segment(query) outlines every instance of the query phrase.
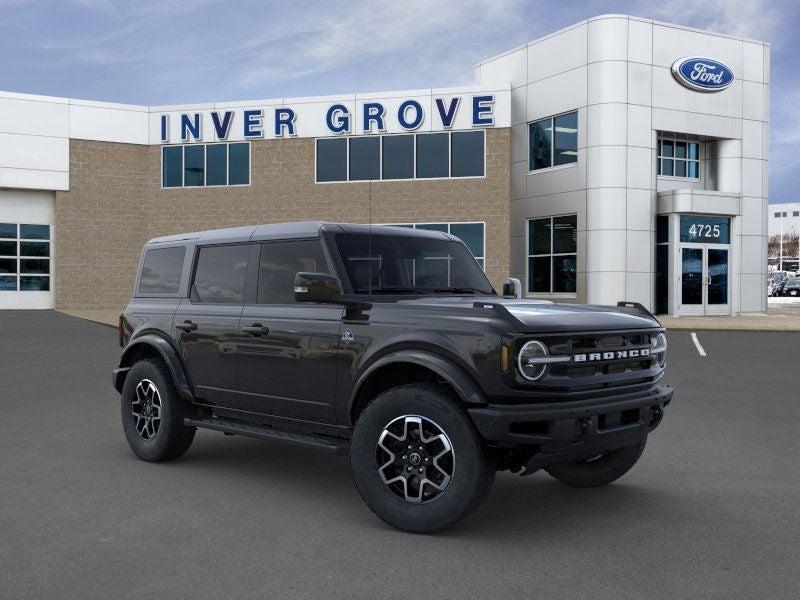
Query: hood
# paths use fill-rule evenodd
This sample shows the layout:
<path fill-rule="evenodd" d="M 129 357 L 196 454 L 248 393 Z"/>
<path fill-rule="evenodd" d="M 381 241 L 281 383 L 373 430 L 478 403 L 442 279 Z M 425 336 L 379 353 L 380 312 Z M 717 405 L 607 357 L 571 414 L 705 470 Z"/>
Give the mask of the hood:
<path fill-rule="evenodd" d="M 505 309 L 521 330 L 527 333 L 555 333 L 562 332 L 649 329 L 661 327 L 660 323 L 653 317 L 633 308 L 595 305 L 563 304 L 534 300 L 512 299 L 495 296 L 437 296 L 404 300 L 401 302 L 419 305 L 458 308 L 474 308 L 474 310 L 487 310 L 491 304 Z M 473 305 L 487 303 L 483 307 Z"/>

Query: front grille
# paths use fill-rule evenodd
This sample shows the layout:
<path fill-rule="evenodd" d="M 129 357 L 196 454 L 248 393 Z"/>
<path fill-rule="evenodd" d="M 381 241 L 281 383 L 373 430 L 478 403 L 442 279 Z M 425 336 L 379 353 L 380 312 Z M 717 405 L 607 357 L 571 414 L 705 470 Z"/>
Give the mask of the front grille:
<path fill-rule="evenodd" d="M 598 335 L 570 337 L 548 344 L 551 355 L 604 355 L 611 353 L 628 352 L 633 349 L 650 348 L 654 338 L 650 333 L 635 332 L 622 334 Z M 586 363 L 574 363 L 556 364 L 551 367 L 551 375 L 572 378 L 582 378 L 600 375 L 620 374 L 628 372 L 645 371 L 651 368 L 657 360 L 655 356 L 644 359 L 640 358 L 623 358 Z"/>
<path fill-rule="evenodd" d="M 662 377 L 663 367 L 659 364 L 657 356 L 630 356 L 631 350 L 650 349 L 653 345 L 660 330 L 646 331 L 631 331 L 569 335 L 542 336 L 537 338 L 547 345 L 551 356 L 568 356 L 572 359 L 568 362 L 551 364 L 546 376 L 536 386 L 552 393 L 600 390 L 653 383 Z M 586 356 L 587 360 L 575 363 L 575 355 Z"/>

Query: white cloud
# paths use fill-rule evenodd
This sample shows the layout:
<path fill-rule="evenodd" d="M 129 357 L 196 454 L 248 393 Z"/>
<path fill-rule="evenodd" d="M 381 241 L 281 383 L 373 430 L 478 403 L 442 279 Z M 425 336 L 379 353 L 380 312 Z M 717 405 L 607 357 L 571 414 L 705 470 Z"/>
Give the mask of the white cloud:
<path fill-rule="evenodd" d="M 277 44 L 270 44 L 275 38 L 255 36 L 240 49 L 253 51 L 253 60 L 243 74 L 243 82 L 247 87 L 280 79 L 290 79 L 331 71 L 357 60 L 362 63 L 392 55 L 394 64 L 406 65 L 431 75 L 442 68 L 442 63 L 463 63 L 463 58 L 481 54 L 479 47 L 465 43 L 465 31 L 474 31 L 475 38 L 490 35 L 503 26 L 513 22 L 520 3 L 515 0 L 468 0 L 452 3 L 411 0 L 404 2 L 375 3 L 363 1 L 348 4 L 347 15 L 352 17 L 343 19 L 341 13 L 331 13 L 326 3 L 307 11 L 291 25 L 294 32 L 291 52 Z M 472 76 L 468 68 L 464 75 Z"/>
<path fill-rule="evenodd" d="M 740 37 L 744 37 L 768 41 L 778 27 L 785 13 L 782 9 L 780 2 L 765 0 L 710 0 L 700 1 L 678 0 L 663 0 L 657 3 L 640 1 L 636 3 L 641 10 L 660 20 L 680 23 L 699 28 Z"/>

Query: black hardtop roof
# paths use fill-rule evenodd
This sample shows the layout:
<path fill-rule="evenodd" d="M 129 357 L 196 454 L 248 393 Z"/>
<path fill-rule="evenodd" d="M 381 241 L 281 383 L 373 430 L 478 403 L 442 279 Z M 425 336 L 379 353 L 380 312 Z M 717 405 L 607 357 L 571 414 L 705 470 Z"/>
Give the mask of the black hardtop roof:
<path fill-rule="evenodd" d="M 380 235 L 399 235 L 445 239 L 457 239 L 450 235 L 437 231 L 393 226 L 327 222 L 321 221 L 298 221 L 217 229 L 158 237 L 149 240 L 146 245 L 163 244 L 172 244 L 184 242 L 193 242 L 202 244 L 213 243 L 239 242 L 318 237 L 321 231 L 326 231 Z"/>

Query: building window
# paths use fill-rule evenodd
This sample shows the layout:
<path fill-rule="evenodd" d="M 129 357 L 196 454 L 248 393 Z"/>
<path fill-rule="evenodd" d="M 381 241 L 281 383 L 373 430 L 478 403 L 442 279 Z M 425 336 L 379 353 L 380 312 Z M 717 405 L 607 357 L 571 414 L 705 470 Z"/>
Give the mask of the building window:
<path fill-rule="evenodd" d="M 781 217 L 781 213 L 779 212 L 775 212 L 774 215 L 775 218 L 779 218 Z"/>
<path fill-rule="evenodd" d="M 336 182 L 347 181 L 348 163 L 348 140 L 344 138 L 338 138 L 334 139 L 321 139 L 317 140 L 316 149 L 316 161 L 317 181 L 330 182 Z"/>
<path fill-rule="evenodd" d="M 576 293 L 577 257 L 577 215 L 567 215 L 528 220 L 528 292 L 533 293 Z"/>
<path fill-rule="evenodd" d="M 389 224 L 392 226 L 439 231 L 456 236 L 464 242 L 483 270 L 485 267 L 485 224 L 481 222 L 455 222 L 449 223 L 445 222 L 443 223 L 403 223 Z"/>
<path fill-rule="evenodd" d="M 446 133 L 436 133 L 434 134 L 420 135 L 416 136 L 416 174 L 417 178 L 443 178 L 448 176 L 449 172 L 449 140 L 450 134 Z"/>
<path fill-rule="evenodd" d="M 0 291 L 50 291 L 50 266 L 51 248 L 50 225 L 5 223 L 0 223 Z"/>
<path fill-rule="evenodd" d="M 354 137 L 349 139 L 349 181 L 357 181 L 374 180 L 379 178 L 380 170 L 380 137 Z"/>
<path fill-rule="evenodd" d="M 800 216 L 800 211 L 793 211 L 792 215 L 793 217 L 797 217 Z"/>
<path fill-rule="evenodd" d="M 316 140 L 316 183 L 353 181 L 480 177 L 485 176 L 485 130 L 449 132 L 352 137 L 348 138 L 320 138 Z"/>
<path fill-rule="evenodd" d="M 249 142 L 206 144 L 162 147 L 162 188 L 180 187 L 197 187 L 239 185 L 250 185 L 250 146 Z"/>
<path fill-rule="evenodd" d="M 382 169 L 381 173 L 383 179 L 410 179 L 414 177 L 415 170 L 414 161 L 414 135 L 394 135 L 392 136 L 383 136 L 382 141 Z"/>
<path fill-rule="evenodd" d="M 450 173 L 452 177 L 468 177 L 477 174 L 482 175 L 484 164 L 484 136 L 479 134 L 481 132 L 452 132 L 451 139 Z"/>
<path fill-rule="evenodd" d="M 577 162 L 578 148 L 578 113 L 576 111 L 544 119 L 529 124 L 529 170 L 533 171 Z"/>
<path fill-rule="evenodd" d="M 658 175 L 691 179 L 700 179 L 700 152 L 699 143 L 682 140 L 660 137 L 658 141 L 658 154 L 657 165 Z"/>

